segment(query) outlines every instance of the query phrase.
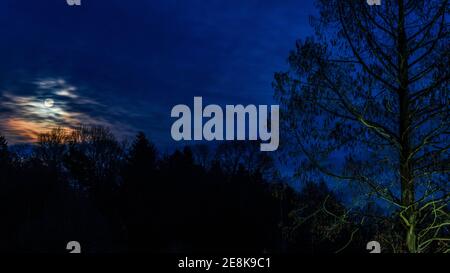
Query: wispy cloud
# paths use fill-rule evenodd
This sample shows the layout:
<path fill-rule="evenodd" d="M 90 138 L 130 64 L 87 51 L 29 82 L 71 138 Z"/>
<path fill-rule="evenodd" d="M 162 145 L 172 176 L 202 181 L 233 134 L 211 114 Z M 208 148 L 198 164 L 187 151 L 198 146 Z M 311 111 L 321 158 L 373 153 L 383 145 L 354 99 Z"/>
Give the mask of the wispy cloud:
<path fill-rule="evenodd" d="M 0 133 L 6 135 L 10 143 L 31 142 L 35 142 L 39 133 L 43 133 L 55 127 L 73 128 L 81 124 L 85 124 L 100 125 L 110 127 L 120 136 L 132 132 L 131 127 L 118 121 L 111 121 L 105 118 L 105 114 L 98 113 L 109 109 L 94 99 L 83 96 L 77 92 L 77 88 L 60 78 L 47 78 L 45 79 L 39 79 L 33 82 L 35 89 L 31 91 L 28 90 L 27 95 L 16 95 L 8 91 L 1 92 L 0 97 Z M 45 99 L 51 99 L 53 103 L 45 105 Z"/>

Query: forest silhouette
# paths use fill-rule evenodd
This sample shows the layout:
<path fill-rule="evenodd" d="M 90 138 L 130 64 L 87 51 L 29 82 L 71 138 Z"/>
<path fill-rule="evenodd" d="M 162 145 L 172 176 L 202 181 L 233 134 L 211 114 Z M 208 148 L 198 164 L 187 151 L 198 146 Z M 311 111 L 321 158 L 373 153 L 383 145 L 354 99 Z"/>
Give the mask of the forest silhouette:
<path fill-rule="evenodd" d="M 0 207 L 2 211 L 2 224 L 0 228 L 0 252 L 39 252 L 64 253 L 66 243 L 72 240 L 79 241 L 86 253 L 148 252 L 157 253 L 303 253 L 334 252 L 346 245 L 344 251 L 365 252 L 365 244 L 374 234 L 375 226 L 369 224 L 358 228 L 364 231 L 351 238 L 355 226 L 351 223 L 341 223 L 332 215 L 340 215 L 346 209 L 339 198 L 322 183 L 308 182 L 299 192 L 281 178 L 274 163 L 274 159 L 259 150 L 259 144 L 254 142 L 224 142 L 215 148 L 205 145 L 187 147 L 169 154 L 161 154 L 143 133 L 138 133 L 130 145 L 120 143 L 107 128 L 95 126 L 81 126 L 73 130 L 55 129 L 39 136 L 39 141 L 31 148 L 13 146 L 9 148 L 4 137 L 0 137 Z"/>

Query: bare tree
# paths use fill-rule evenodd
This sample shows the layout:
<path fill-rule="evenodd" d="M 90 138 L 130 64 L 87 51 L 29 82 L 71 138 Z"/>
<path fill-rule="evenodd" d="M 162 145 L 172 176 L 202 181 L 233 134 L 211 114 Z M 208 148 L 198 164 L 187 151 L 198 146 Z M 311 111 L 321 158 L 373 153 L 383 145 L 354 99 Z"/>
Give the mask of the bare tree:
<path fill-rule="evenodd" d="M 236 174 L 240 166 L 244 167 L 252 173 L 259 173 L 267 177 L 275 176 L 274 162 L 273 158 L 268 154 L 260 151 L 259 147 L 260 143 L 255 141 L 237 141 L 235 142 L 225 142 L 220 144 L 215 151 L 215 159 L 219 161 L 223 167 L 226 173 L 232 175 Z"/>
<path fill-rule="evenodd" d="M 72 130 L 68 140 L 70 155 L 76 155 L 81 156 L 82 160 L 89 164 L 88 169 L 89 169 L 94 180 L 98 182 L 116 184 L 117 175 L 121 163 L 120 162 L 124 156 L 123 149 L 112 133 L 108 128 L 101 126 L 90 126 L 82 125 Z M 98 185 L 89 185 L 92 186 L 100 186 Z M 89 177 L 90 175 L 83 175 Z"/>
<path fill-rule="evenodd" d="M 346 181 L 357 188 L 360 194 L 385 201 L 394 207 L 392 220 L 402 224 L 404 228 L 404 245 L 398 251 L 420 252 L 431 251 L 450 251 L 449 178 L 450 163 L 449 156 L 450 141 L 449 104 L 449 74 L 450 53 L 448 21 L 449 6 L 448 0 L 401 0 L 383 1 L 381 6 L 369 6 L 365 1 L 320 0 L 316 1 L 321 16 L 312 20 L 317 37 L 299 41 L 289 57 L 290 71 L 275 75 L 276 94 L 282 106 L 283 125 L 288 135 L 285 146 L 293 158 L 298 158 L 300 171 L 326 176 L 336 181 Z"/>
<path fill-rule="evenodd" d="M 66 147 L 65 145 L 68 139 L 69 135 L 69 131 L 64 128 L 58 127 L 52 129 L 48 132 L 39 134 L 38 139 L 37 145 L 35 149 L 35 155 L 46 165 L 55 170 L 61 167 L 62 162 L 64 154 L 66 151 Z"/>

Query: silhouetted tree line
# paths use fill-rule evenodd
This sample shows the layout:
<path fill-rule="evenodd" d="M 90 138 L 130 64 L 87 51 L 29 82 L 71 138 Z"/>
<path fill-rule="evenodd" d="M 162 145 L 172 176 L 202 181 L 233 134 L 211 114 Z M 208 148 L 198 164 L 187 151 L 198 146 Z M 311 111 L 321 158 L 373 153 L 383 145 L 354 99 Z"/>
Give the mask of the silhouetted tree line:
<path fill-rule="evenodd" d="M 259 153 L 259 144 L 250 142 L 224 143 L 215 148 L 204 145 L 189 147 L 167 154 L 161 154 L 143 133 L 139 133 L 131 145 L 120 143 L 107 128 L 82 126 L 74 130 L 56 129 L 47 134 L 39 135 L 39 141 L 27 152 L 20 152 L 16 149 L 8 148 L 5 138 L 0 138 L 0 248 L 0 252 L 65 252 L 66 243 L 73 240 L 80 241 L 83 252 L 197 252 L 306 253 L 348 251 L 365 251 L 365 244 L 384 228 L 378 224 L 370 223 L 361 225 L 357 219 L 343 221 L 341 215 L 347 210 L 338 196 L 328 189 L 324 182 L 316 183 L 309 182 L 299 191 L 291 187 L 281 179 L 273 160 L 267 153 Z"/>

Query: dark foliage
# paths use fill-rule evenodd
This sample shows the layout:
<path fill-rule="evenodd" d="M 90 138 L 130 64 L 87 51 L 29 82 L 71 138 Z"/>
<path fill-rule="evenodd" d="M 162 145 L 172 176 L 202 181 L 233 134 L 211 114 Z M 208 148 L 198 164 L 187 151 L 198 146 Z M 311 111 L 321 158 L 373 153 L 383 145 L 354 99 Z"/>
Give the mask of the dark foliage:
<path fill-rule="evenodd" d="M 140 132 L 129 149 L 119 144 L 107 129 L 82 127 L 69 133 L 59 129 L 41 137 L 40 141 L 26 157 L 17 158 L 8 150 L 6 140 L 0 137 L 1 180 L 0 185 L 0 210 L 3 218 L 0 227 L 0 252 L 64 252 L 67 241 L 76 240 L 82 244 L 84 252 L 194 252 L 232 253 L 332 252 L 345 245 L 349 239 L 350 224 L 334 232 L 335 219 L 321 210 L 325 201 L 329 211 L 339 215 L 345 208 L 323 182 L 319 184 L 309 183 L 299 192 L 269 175 L 274 167 L 266 155 L 260 155 L 252 150 L 252 145 L 240 145 L 227 144 L 212 151 L 207 147 L 201 147 L 202 154 L 212 155 L 207 159 L 198 154 L 198 146 L 160 156 L 155 146 Z M 355 239 L 348 250 L 364 250 L 362 244 Z M 248 155 L 242 160 L 231 155 Z"/>

